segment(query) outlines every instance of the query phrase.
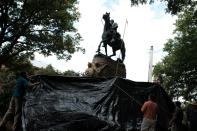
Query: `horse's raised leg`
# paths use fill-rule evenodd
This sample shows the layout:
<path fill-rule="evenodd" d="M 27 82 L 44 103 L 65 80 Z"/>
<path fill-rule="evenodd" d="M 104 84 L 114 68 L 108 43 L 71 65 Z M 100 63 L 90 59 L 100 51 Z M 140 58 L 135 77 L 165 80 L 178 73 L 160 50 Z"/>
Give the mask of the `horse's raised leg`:
<path fill-rule="evenodd" d="M 98 50 L 96 52 L 100 53 L 100 47 L 103 41 L 101 41 L 98 47 Z"/>
<path fill-rule="evenodd" d="M 125 50 L 125 45 L 122 39 L 121 51 L 122 59 L 122 64 L 124 62 L 126 49 Z"/>
<path fill-rule="evenodd" d="M 108 56 L 107 51 L 107 44 L 104 44 L 106 56 Z"/>

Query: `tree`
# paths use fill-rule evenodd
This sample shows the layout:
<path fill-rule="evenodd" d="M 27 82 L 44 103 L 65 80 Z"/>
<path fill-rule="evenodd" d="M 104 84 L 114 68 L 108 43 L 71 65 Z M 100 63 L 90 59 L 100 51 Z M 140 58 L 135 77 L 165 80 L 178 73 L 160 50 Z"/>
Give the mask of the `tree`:
<path fill-rule="evenodd" d="M 178 14 L 176 13 L 180 12 L 186 7 L 190 4 L 191 4 L 192 1 L 196 1 L 194 0 L 159 0 L 157 1 L 161 1 L 167 3 L 167 6 L 166 11 L 171 13 L 172 14 Z M 130 0 L 131 2 L 132 7 L 133 5 L 146 4 L 149 2 L 149 4 L 151 4 L 155 2 L 156 0 Z"/>
<path fill-rule="evenodd" d="M 82 74 L 78 72 L 76 72 L 72 70 L 68 70 L 64 72 L 63 73 L 59 71 L 54 69 L 54 67 L 50 64 L 44 68 L 38 68 L 35 72 L 36 75 L 56 75 L 71 76 L 82 76 Z"/>
<path fill-rule="evenodd" d="M 1 87 L 0 96 L 0 117 L 2 117 L 8 108 L 10 99 L 11 99 L 12 94 L 15 84 L 16 84 L 15 75 L 13 72 L 9 71 L 7 67 L 3 66 L 4 67 L 0 68 L 0 89 Z"/>
<path fill-rule="evenodd" d="M 194 1 L 189 7 L 190 8 L 185 8 L 183 12 L 178 15 L 178 19 L 175 24 L 176 28 L 174 31 L 175 35 L 176 35 L 173 39 L 169 39 L 165 46 L 163 50 L 168 54 L 163 58 L 162 62 L 158 63 L 155 67 L 153 72 L 154 76 L 161 74 L 164 76 L 164 83 L 165 87 L 170 95 L 175 98 L 183 97 L 186 100 L 197 99 L 197 14 L 196 9 L 197 5 Z"/>
<path fill-rule="evenodd" d="M 20 73 L 24 71 L 25 73 L 26 71 L 29 75 L 33 75 L 35 71 L 35 68 L 27 57 L 21 56 L 20 57 L 16 57 L 10 58 L 11 59 L 7 62 L 6 63 L 5 65 L 8 71 L 13 72 L 16 76 L 17 77 Z"/>
<path fill-rule="evenodd" d="M 1 0 L 0 3 L 0 65 L 4 64 L 14 57 L 26 56 L 32 58 L 35 51 L 47 56 L 54 54 L 60 59 L 70 59 L 72 54 L 77 51 L 84 51 L 84 49 L 78 46 L 81 39 L 81 37 L 77 30 L 74 26 L 74 23 L 78 21 L 80 15 L 76 6 L 79 2 L 76 0 Z"/>
<path fill-rule="evenodd" d="M 0 67 L 0 87 L 3 91 L 2 93 L 0 90 L 0 116 L 1 116 L 5 113 L 8 108 L 10 99 L 11 99 L 13 91 L 16 85 L 16 80 L 19 76 L 21 72 L 25 71 L 26 72 L 30 75 L 33 75 L 35 70 L 34 68 L 35 68 L 31 63 L 29 59 L 23 56 L 19 56 L 21 57 L 15 57 L 10 59 L 4 66 Z"/>
<path fill-rule="evenodd" d="M 83 74 L 79 72 L 76 72 L 72 70 L 68 70 L 62 73 L 64 74 L 62 75 L 67 76 L 82 76 Z"/>
<path fill-rule="evenodd" d="M 53 66 L 49 64 L 46 68 L 41 68 L 36 71 L 36 75 L 61 75 L 61 73 L 59 71 L 54 69 Z"/>

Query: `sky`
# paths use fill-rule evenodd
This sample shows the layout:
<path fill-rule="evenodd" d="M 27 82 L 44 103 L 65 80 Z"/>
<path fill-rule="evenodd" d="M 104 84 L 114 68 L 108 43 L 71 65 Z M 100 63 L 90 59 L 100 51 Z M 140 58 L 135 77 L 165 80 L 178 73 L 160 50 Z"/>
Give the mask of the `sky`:
<path fill-rule="evenodd" d="M 102 19 L 103 14 L 110 11 L 110 16 L 118 25 L 118 31 L 121 35 L 124 40 L 126 48 L 126 55 L 124 63 L 126 66 L 127 77 L 125 78 L 135 81 L 148 81 L 148 74 L 149 58 L 150 46 L 153 46 L 153 65 L 162 60 L 165 54 L 162 50 L 164 46 L 168 39 L 173 37 L 173 31 L 176 27 L 172 24 L 176 21 L 176 17 L 165 13 L 165 4 L 158 2 L 152 5 L 143 5 L 131 7 L 130 0 L 79 0 L 78 8 L 81 15 L 79 21 L 75 25 L 84 40 L 80 42 L 81 46 L 85 48 L 86 52 L 85 54 L 78 52 L 73 55 L 71 60 L 67 61 L 63 60 L 57 60 L 55 56 L 45 57 L 35 52 L 35 60 L 31 62 L 36 66 L 41 67 L 50 64 L 56 69 L 61 71 L 72 70 L 79 72 L 84 72 L 87 68 L 88 62 L 91 62 L 101 40 L 101 36 L 103 32 L 104 21 Z M 111 58 L 115 60 L 119 56 L 119 52 L 117 52 L 117 56 Z M 108 47 L 108 54 L 112 53 L 110 47 Z M 127 19 L 128 23 L 125 29 L 125 23 Z M 104 48 L 101 48 L 101 50 L 104 54 Z M 125 31 L 124 38 L 123 37 L 124 27 Z"/>

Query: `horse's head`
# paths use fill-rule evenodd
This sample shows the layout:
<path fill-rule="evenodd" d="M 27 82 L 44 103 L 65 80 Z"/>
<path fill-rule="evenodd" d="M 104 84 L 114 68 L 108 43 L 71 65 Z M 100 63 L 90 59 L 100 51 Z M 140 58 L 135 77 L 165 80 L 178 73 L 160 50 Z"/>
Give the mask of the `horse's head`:
<path fill-rule="evenodd" d="M 107 19 L 109 22 L 110 18 L 110 13 L 108 13 L 107 12 L 103 15 L 103 19 L 106 21 Z"/>

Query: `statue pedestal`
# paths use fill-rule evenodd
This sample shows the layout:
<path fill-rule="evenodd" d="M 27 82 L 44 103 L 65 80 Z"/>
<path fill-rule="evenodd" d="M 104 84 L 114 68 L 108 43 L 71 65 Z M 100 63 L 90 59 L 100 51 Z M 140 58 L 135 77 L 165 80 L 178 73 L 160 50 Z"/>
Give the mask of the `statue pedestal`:
<path fill-rule="evenodd" d="M 87 76 L 96 77 L 111 77 L 118 76 L 124 78 L 126 78 L 126 69 L 124 64 L 119 62 L 119 60 L 115 61 L 113 60 L 109 57 L 102 54 L 98 54 L 94 56 L 92 62 L 90 63 L 89 61 L 88 66 L 88 67 L 85 72 L 86 77 Z"/>

